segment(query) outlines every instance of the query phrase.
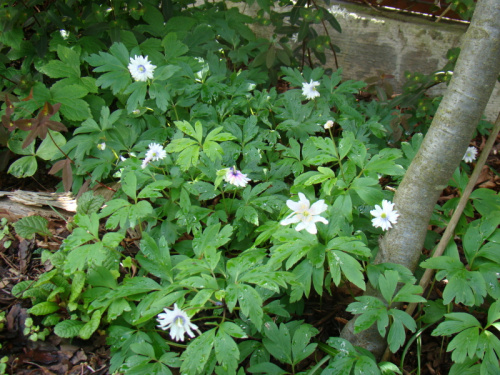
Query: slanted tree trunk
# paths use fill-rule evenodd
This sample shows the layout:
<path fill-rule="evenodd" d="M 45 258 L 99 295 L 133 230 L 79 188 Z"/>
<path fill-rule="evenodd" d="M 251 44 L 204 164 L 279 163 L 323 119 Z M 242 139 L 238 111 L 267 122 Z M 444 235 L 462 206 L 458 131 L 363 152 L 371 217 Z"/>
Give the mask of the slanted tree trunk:
<path fill-rule="evenodd" d="M 490 97 L 500 70 L 500 0 L 479 0 L 470 25 L 464 37 L 461 52 L 457 62 L 453 77 L 418 153 L 411 164 L 394 197 L 395 208 L 400 214 L 397 224 L 380 240 L 380 249 L 374 263 L 391 262 L 401 264 L 414 271 L 417 267 L 426 234 L 429 221 L 435 205 L 442 191 L 447 185 L 454 171 L 458 167 Z M 363 347 L 380 357 L 387 343 L 380 336 L 374 326 L 370 329 L 354 335 L 354 319 L 347 324 L 340 335 L 355 345 Z M 376 291 L 370 290 L 369 295 L 376 295 Z"/>

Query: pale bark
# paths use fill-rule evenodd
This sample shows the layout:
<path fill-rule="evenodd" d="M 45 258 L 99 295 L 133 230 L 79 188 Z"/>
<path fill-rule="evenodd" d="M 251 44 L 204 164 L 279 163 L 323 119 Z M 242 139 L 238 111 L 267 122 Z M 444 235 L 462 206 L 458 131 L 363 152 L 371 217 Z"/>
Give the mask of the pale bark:
<path fill-rule="evenodd" d="M 413 271 L 417 267 L 427 230 L 428 224 L 436 202 L 463 157 L 492 92 L 497 78 L 500 73 L 500 0 L 479 0 L 473 17 L 464 38 L 461 51 L 453 77 L 418 153 L 414 159 L 395 195 L 395 207 L 400 214 L 397 225 L 386 234 L 380 242 L 380 248 L 375 263 L 391 262 L 403 265 Z M 381 355 L 386 344 L 374 327 L 357 335 L 353 334 L 353 319 L 342 331 L 341 336 L 350 340 L 354 345 L 363 346 L 377 355 Z M 369 291 L 370 296 L 375 292 Z"/>
<path fill-rule="evenodd" d="M 69 193 L 54 193 L 34 192 L 17 190 L 13 192 L 8 192 L 0 191 L 0 218 L 6 217 L 9 222 L 14 222 L 23 217 L 34 215 L 38 215 L 47 218 L 53 218 L 60 219 L 61 217 L 68 218 L 73 216 L 76 211 L 76 199 Z"/>

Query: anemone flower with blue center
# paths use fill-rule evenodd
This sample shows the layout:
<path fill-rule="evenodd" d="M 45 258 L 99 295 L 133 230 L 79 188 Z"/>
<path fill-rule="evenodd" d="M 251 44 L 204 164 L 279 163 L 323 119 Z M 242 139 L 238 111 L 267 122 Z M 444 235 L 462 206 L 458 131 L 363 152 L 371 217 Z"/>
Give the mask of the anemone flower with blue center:
<path fill-rule="evenodd" d="M 130 62 L 128 66 L 130 73 L 135 81 L 146 81 L 153 78 L 154 71 L 157 66 L 150 64 L 152 63 L 148 60 L 148 56 L 145 57 L 141 56 L 135 56 L 134 58 L 130 58 Z"/>
<path fill-rule="evenodd" d="M 185 311 L 182 310 L 177 307 L 177 304 L 174 304 L 174 310 L 164 309 L 165 313 L 161 313 L 157 315 L 158 326 L 163 330 L 170 329 L 170 336 L 173 340 L 178 341 L 184 341 L 184 334 L 187 333 L 191 338 L 196 337 L 192 330 L 195 330 L 199 332 L 197 326 L 191 322 Z"/>
<path fill-rule="evenodd" d="M 234 167 L 231 167 L 226 169 L 226 174 L 224 178 L 226 182 L 230 182 L 229 183 L 238 187 L 244 187 L 249 183 L 247 182 L 251 181 L 247 176 L 247 175 L 242 173 Z"/>

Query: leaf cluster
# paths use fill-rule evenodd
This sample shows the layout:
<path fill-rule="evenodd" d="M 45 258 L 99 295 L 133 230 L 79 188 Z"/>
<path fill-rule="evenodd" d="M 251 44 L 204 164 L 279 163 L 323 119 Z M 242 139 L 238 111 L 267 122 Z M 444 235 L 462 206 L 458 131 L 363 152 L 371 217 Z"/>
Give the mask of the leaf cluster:
<path fill-rule="evenodd" d="M 9 150 L 20 156 L 8 169 L 15 176 L 32 176 L 41 160 L 51 166 L 51 173 L 62 174 L 62 189 L 76 191 L 107 185 L 115 194 L 108 200 L 88 192 L 81 195 L 69 235 L 56 252 L 43 251 L 42 259 L 55 267 L 35 281 L 22 281 L 12 291 L 16 297 L 32 299 L 31 315 L 43 316 L 43 323 L 61 337 L 89 339 L 100 329 L 106 329 L 112 354 L 110 372 L 165 374 L 180 372 L 189 374 L 298 373 L 318 347 L 330 356 L 323 373 L 399 373 L 391 363 L 377 364 L 372 355 L 338 338 L 329 338 L 328 345 L 317 342 L 318 329 L 301 318 L 310 299 L 336 293 L 337 287 L 354 286 L 364 291 L 369 281 L 379 292 L 379 297 L 359 297 L 346 310 L 358 315 L 356 332 L 375 325 L 394 352 L 404 345 L 407 332 L 415 332 L 420 322 L 399 309 L 400 303 L 425 302 L 411 272 L 396 264 L 372 265 L 381 232 L 371 225 L 370 210 L 384 199 L 392 200 L 393 190 L 385 185 L 397 185 L 416 154 L 423 138 L 419 133 L 399 148 L 391 147 L 399 114 L 381 102 L 360 103 L 356 96 L 366 83 L 342 80 L 341 71 L 331 72 L 312 66 L 302 68 L 287 40 L 295 31 L 308 57 L 325 58 L 325 46 L 334 47 L 315 27 L 327 23 L 340 33 L 336 19 L 323 7 L 305 0 L 293 4 L 282 1 L 285 13 L 274 12 L 272 1 L 259 1 L 258 23 L 273 22 L 277 35 L 268 42 L 254 36 L 251 18 L 222 2 L 188 6 L 188 2 L 116 1 L 110 6 L 84 0 L 74 3 L 41 4 L 41 13 L 21 29 L 20 1 L 11 9 L 15 20 L 4 25 L 3 48 L 8 49 L 2 79 L 2 117 Z M 461 225 L 459 234 L 468 264 L 463 264 L 452 247 L 447 256 L 425 261 L 422 266 L 438 269 L 438 279 L 448 279 L 443 302 L 476 306 L 498 295 L 498 216 L 491 207 L 498 207 L 498 195 L 482 189 L 473 193 L 469 218 L 477 211 L 486 218 Z M 459 367 L 477 359 L 489 367 L 496 356 L 496 344 L 486 331 L 497 323 L 495 312 L 485 328 L 469 317 L 465 326 L 435 334 L 455 334 L 473 328 L 479 344 L 456 356 Z M 300 192 L 313 204 L 321 200 L 327 208 L 320 215 L 329 222 L 316 223 L 317 235 L 283 223 Z M 184 343 L 175 343 L 157 325 L 156 316 L 176 303 L 200 329 Z M 151 79 L 134 82 L 128 66 L 137 55 L 148 59 L 155 68 Z M 48 235 L 45 221 L 29 216 L 14 226 L 20 236 Z M 444 316 L 441 302 L 429 301 L 423 321 L 435 323 Z M 309 101 L 302 92 L 303 84 L 316 81 L 319 96 Z M 46 33 L 33 38 L 33 47 L 18 37 L 20 30 Z M 229 168 L 246 176 L 236 184 L 228 176 Z M 465 172 L 458 172 L 454 182 L 461 188 L 466 182 Z M 278 77 L 287 89 L 279 91 L 269 85 Z M 55 18 L 63 16 L 52 26 L 43 16 Z M 447 220 L 443 212 L 437 221 Z"/>

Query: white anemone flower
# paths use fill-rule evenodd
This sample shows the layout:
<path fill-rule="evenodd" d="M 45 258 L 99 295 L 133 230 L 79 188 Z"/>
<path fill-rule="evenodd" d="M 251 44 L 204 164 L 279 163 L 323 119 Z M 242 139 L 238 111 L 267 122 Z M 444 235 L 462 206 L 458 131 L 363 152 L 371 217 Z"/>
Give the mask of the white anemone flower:
<path fill-rule="evenodd" d="M 130 58 L 130 62 L 128 68 L 132 76 L 135 81 L 146 81 L 153 78 L 154 68 L 155 70 L 156 66 L 151 64 L 152 63 L 148 60 L 148 56 L 145 57 L 141 56 L 135 56 L 134 58 Z"/>
<path fill-rule="evenodd" d="M 70 34 L 67 30 L 64 29 L 60 29 L 60 34 L 63 39 L 66 40 L 69 38 Z"/>
<path fill-rule="evenodd" d="M 334 122 L 332 120 L 328 120 L 324 125 L 325 126 L 323 126 L 325 130 L 328 129 L 332 128 L 334 126 Z"/>
<path fill-rule="evenodd" d="M 149 143 L 149 149 L 146 154 L 145 158 L 142 163 L 142 167 L 143 169 L 148 165 L 150 161 L 155 161 L 163 159 L 166 157 L 166 152 L 163 147 L 159 144 L 155 143 L 151 143 L 150 145 Z"/>
<path fill-rule="evenodd" d="M 302 84 L 302 93 L 306 98 L 310 100 L 320 96 L 320 94 L 317 90 L 316 87 L 320 85 L 321 84 L 317 81 L 312 80 L 308 83 L 306 82 Z"/>
<path fill-rule="evenodd" d="M 150 158 L 153 161 L 155 161 L 166 158 L 166 152 L 163 147 L 159 144 L 155 143 L 151 143 L 150 145 L 149 143 L 149 149 L 146 154 L 146 158 Z"/>
<path fill-rule="evenodd" d="M 98 143 L 97 147 L 99 150 L 104 151 L 106 147 L 106 144 L 107 143 L 103 142 L 99 144 Z"/>
<path fill-rule="evenodd" d="M 475 160 L 476 160 L 477 153 L 477 149 L 473 146 L 471 146 L 467 148 L 465 155 L 464 155 L 462 160 L 466 162 L 467 163 L 469 163 Z"/>
<path fill-rule="evenodd" d="M 397 223 L 397 219 L 399 215 L 396 210 L 393 209 L 395 204 L 387 200 L 382 200 L 382 207 L 378 205 L 375 206 L 375 209 L 370 211 L 371 215 L 374 216 L 372 223 L 375 228 L 380 227 L 383 231 L 387 230 L 392 227 L 392 225 Z"/>
<path fill-rule="evenodd" d="M 224 178 L 226 182 L 230 182 L 229 183 L 238 187 L 244 187 L 249 183 L 247 182 L 251 181 L 247 176 L 247 175 L 242 173 L 234 167 L 231 167 L 226 169 L 226 174 Z"/>
<path fill-rule="evenodd" d="M 291 200 L 287 200 L 286 204 L 293 212 L 279 223 L 283 225 L 298 223 L 298 225 L 294 228 L 298 231 L 305 229 L 312 234 L 317 234 L 316 222 L 321 222 L 328 225 L 328 220 L 319 215 L 329 207 L 324 203 L 324 200 L 320 200 L 311 205 L 310 202 L 303 193 L 298 193 L 299 197 L 299 201 L 295 202 Z"/>
<path fill-rule="evenodd" d="M 198 331 L 198 327 L 194 324 L 190 322 L 190 318 L 187 316 L 186 312 L 178 308 L 176 303 L 174 305 L 174 309 L 170 310 L 166 308 L 164 309 L 165 313 L 161 313 L 157 315 L 158 326 L 163 330 L 170 329 L 170 336 L 173 340 L 178 341 L 184 341 L 184 334 L 187 333 L 191 338 L 196 337 L 192 330 Z"/>

